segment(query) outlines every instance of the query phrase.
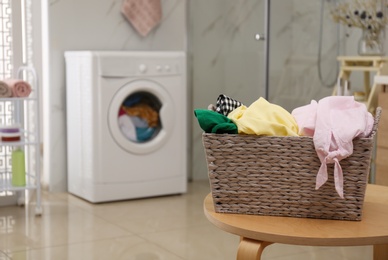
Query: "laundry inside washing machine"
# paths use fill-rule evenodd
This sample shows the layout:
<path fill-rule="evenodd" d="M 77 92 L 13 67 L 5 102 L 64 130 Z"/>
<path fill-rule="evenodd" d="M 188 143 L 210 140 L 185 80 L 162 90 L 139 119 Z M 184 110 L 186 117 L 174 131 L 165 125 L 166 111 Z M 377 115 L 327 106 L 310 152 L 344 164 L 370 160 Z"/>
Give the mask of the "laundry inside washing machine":
<path fill-rule="evenodd" d="M 118 112 L 118 124 L 123 135 L 130 141 L 138 143 L 142 143 L 150 141 L 157 136 L 161 129 L 162 125 L 159 116 L 159 112 L 162 105 L 159 99 L 152 94 L 152 93 L 140 91 L 141 92 L 136 92 L 128 96 L 122 103 Z"/>

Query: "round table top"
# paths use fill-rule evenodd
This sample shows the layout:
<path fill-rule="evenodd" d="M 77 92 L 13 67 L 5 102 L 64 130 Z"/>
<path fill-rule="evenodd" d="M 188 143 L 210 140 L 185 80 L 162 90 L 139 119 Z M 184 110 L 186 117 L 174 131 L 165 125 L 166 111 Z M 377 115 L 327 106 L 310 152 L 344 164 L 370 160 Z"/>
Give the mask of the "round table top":
<path fill-rule="evenodd" d="M 214 210 L 213 201 L 210 193 L 204 200 L 204 212 L 209 221 L 219 228 L 227 232 L 244 237 L 262 241 L 297 245 L 320 246 L 354 246 L 384 244 L 388 244 L 388 187 L 368 184 L 364 202 L 362 221 L 349 221 L 301 218 L 269 216 L 217 213 Z"/>

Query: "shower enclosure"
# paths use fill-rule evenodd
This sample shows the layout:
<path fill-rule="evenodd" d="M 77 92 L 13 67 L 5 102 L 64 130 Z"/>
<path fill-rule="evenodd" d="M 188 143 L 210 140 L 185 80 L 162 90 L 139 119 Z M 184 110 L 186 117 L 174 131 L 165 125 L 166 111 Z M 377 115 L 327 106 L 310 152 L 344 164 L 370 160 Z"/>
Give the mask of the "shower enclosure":
<path fill-rule="evenodd" d="M 337 57 L 339 48 L 347 48 L 340 39 L 343 33 L 339 33 L 337 24 L 333 23 L 329 13 L 328 0 L 291 0 L 287 1 L 279 0 L 190 0 L 188 9 L 189 23 L 189 51 L 191 59 L 191 77 L 190 82 L 193 94 L 193 108 L 205 108 L 211 103 L 215 104 L 218 95 L 223 94 L 233 97 L 248 106 L 260 97 L 267 97 L 268 101 L 279 105 L 290 111 L 296 107 L 307 104 L 313 99 L 317 100 L 332 93 L 331 85 L 337 80 Z M 201 141 L 202 131 L 194 117 L 192 124 L 193 131 L 193 179 L 207 179 L 207 173 Z M 265 33 L 267 16 L 270 22 L 269 31 Z M 351 47 L 346 49 L 349 54 L 353 51 Z M 266 61 L 266 53 L 270 59 Z M 322 50 L 319 51 L 319 42 Z M 322 78 L 319 77 L 318 68 Z"/>

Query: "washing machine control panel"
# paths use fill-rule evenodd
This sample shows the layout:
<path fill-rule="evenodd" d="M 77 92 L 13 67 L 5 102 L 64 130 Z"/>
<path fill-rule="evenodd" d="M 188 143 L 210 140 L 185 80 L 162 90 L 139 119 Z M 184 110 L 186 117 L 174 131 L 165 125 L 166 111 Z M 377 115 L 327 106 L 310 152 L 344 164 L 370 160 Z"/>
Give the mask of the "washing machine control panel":
<path fill-rule="evenodd" d="M 172 75 L 177 74 L 182 72 L 179 68 L 179 64 L 175 62 L 144 62 L 138 64 L 137 69 L 138 73 L 142 75 Z"/>

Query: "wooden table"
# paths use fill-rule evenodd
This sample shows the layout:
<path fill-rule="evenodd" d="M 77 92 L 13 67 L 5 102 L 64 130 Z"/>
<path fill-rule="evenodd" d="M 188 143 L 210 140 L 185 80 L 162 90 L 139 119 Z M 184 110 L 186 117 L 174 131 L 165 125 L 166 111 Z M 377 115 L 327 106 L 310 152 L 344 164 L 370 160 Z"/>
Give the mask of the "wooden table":
<path fill-rule="evenodd" d="M 237 255 L 237 260 L 259 260 L 265 247 L 273 243 L 278 243 L 311 246 L 355 246 L 374 245 L 374 260 L 384 260 L 388 259 L 388 187 L 368 184 L 364 204 L 362 221 L 346 221 L 302 218 L 282 217 L 250 215 L 218 213 L 214 211 L 213 201 L 210 193 L 204 200 L 204 212 L 209 221 L 219 228 L 227 232 L 237 235 L 241 237 Z"/>

